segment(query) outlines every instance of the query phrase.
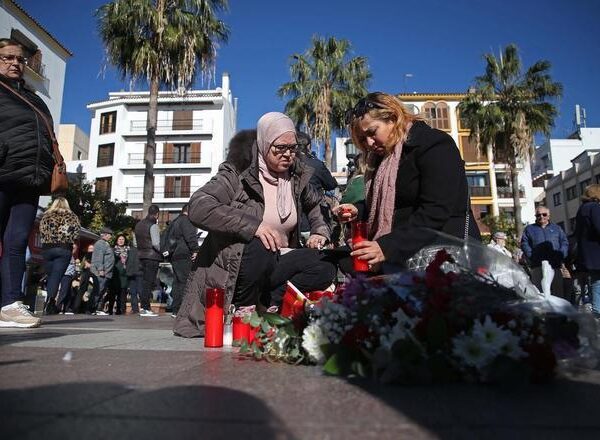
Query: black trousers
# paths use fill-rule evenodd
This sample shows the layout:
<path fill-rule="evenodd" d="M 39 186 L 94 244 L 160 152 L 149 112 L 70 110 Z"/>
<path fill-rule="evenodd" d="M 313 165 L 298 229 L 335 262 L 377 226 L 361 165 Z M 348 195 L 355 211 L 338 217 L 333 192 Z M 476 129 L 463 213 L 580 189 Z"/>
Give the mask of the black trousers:
<path fill-rule="evenodd" d="M 143 272 L 142 289 L 140 300 L 141 308 L 147 310 L 151 310 L 150 303 L 150 299 L 154 288 L 156 284 L 156 279 L 159 267 L 159 261 L 147 259 L 140 259 L 140 263 L 142 267 Z"/>
<path fill-rule="evenodd" d="M 254 238 L 245 248 L 236 284 L 233 302 L 236 306 L 256 305 L 260 302 L 266 306 L 281 304 L 281 298 L 285 289 L 285 283 L 289 280 L 301 291 L 321 290 L 328 287 L 332 282 L 336 274 L 336 266 L 324 260 L 319 250 L 306 248 L 295 249 L 283 255 L 267 250 L 258 238 Z"/>
<path fill-rule="evenodd" d="M 174 277 L 173 284 L 171 293 L 173 297 L 172 313 L 177 314 L 181 304 L 186 283 L 192 267 L 192 262 L 190 258 L 185 259 L 171 261 Z"/>

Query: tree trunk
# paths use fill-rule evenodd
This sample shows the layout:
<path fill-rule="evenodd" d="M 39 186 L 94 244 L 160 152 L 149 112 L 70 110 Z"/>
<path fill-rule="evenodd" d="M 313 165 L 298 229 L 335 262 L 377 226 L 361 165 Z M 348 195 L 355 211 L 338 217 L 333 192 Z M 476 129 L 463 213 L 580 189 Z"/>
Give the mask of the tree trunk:
<path fill-rule="evenodd" d="M 331 147 L 330 142 L 331 144 L 330 136 L 329 136 L 325 139 L 324 146 L 324 162 L 326 166 L 330 171 L 332 167 L 332 154 Z"/>
<path fill-rule="evenodd" d="M 521 237 L 523 230 L 523 226 L 521 216 L 521 209 L 518 176 L 518 172 L 516 163 L 509 164 L 510 170 L 510 176 L 511 180 L 513 201 L 514 209 L 514 215 L 516 235 L 517 235 L 516 240 L 519 241 Z"/>
<path fill-rule="evenodd" d="M 151 78 L 150 87 L 150 91 L 149 104 L 147 118 L 147 141 L 144 159 L 145 165 L 143 197 L 143 214 L 147 216 L 148 209 L 152 203 L 154 192 L 154 166 L 156 155 L 156 143 L 155 139 L 157 122 L 159 81 L 158 77 Z"/>

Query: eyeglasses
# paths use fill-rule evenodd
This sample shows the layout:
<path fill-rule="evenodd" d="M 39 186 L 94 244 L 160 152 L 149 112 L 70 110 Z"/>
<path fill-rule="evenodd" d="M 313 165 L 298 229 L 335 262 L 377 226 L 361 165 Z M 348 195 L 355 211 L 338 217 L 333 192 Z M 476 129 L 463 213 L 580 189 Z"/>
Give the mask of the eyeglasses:
<path fill-rule="evenodd" d="M 538 217 L 547 217 L 548 215 L 548 213 L 536 213 L 535 215 L 536 219 Z"/>
<path fill-rule="evenodd" d="M 277 145 L 272 145 L 271 148 L 273 149 L 274 153 L 278 155 L 282 155 L 287 151 L 289 151 L 291 155 L 292 154 L 296 154 L 299 149 L 302 146 L 299 144 L 281 144 Z"/>
<path fill-rule="evenodd" d="M 17 63 L 22 64 L 24 64 L 29 60 L 25 57 L 13 55 L 0 55 L 0 60 L 1 60 L 5 63 L 10 64 L 16 61 Z"/>
<path fill-rule="evenodd" d="M 367 98 L 361 98 L 353 108 L 347 111 L 345 117 L 345 121 L 347 125 L 351 123 L 354 118 L 358 118 L 363 116 L 371 110 L 376 109 L 382 109 L 383 107 L 379 104 L 370 100 Z"/>

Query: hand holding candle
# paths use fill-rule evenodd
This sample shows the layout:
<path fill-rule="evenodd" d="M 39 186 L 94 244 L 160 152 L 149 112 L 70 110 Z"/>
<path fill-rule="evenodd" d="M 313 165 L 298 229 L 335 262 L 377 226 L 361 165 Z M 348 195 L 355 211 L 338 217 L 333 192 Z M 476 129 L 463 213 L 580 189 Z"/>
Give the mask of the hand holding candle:
<path fill-rule="evenodd" d="M 352 223 L 352 242 L 353 246 L 357 243 L 367 240 L 367 232 L 368 226 L 367 222 L 361 221 L 356 222 Z M 369 270 L 369 264 L 367 260 L 359 259 L 358 256 L 353 256 L 353 269 L 358 272 L 365 272 Z"/>

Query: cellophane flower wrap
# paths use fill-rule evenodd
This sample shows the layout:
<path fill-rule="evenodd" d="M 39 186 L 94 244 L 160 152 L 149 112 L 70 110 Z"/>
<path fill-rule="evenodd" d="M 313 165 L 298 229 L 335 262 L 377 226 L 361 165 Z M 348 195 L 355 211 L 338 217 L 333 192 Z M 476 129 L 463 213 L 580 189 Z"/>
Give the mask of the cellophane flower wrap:
<path fill-rule="evenodd" d="M 440 250 L 424 272 L 402 272 L 370 278 L 360 277 L 350 280 L 341 287 L 333 299 L 326 298 L 310 309 L 309 315 L 294 322 L 287 320 L 282 326 L 267 324 L 259 342 L 271 350 L 277 346 L 284 351 L 273 357 L 284 361 L 285 347 L 281 343 L 282 329 L 287 329 L 285 343 L 294 340 L 292 362 L 320 364 L 328 374 L 373 377 L 382 382 L 404 384 L 460 381 L 493 383 L 498 382 L 530 381 L 535 383 L 548 382 L 560 371 L 571 372 L 580 367 L 594 367 L 598 357 L 595 321 L 590 315 L 579 313 L 567 302 L 558 298 L 548 298 L 538 292 L 519 266 L 501 254 L 477 244 L 462 245 L 462 253 L 451 256 L 444 250 Z M 263 354 L 259 345 L 251 355 L 259 357 Z M 268 334 L 277 335 L 272 341 Z"/>

